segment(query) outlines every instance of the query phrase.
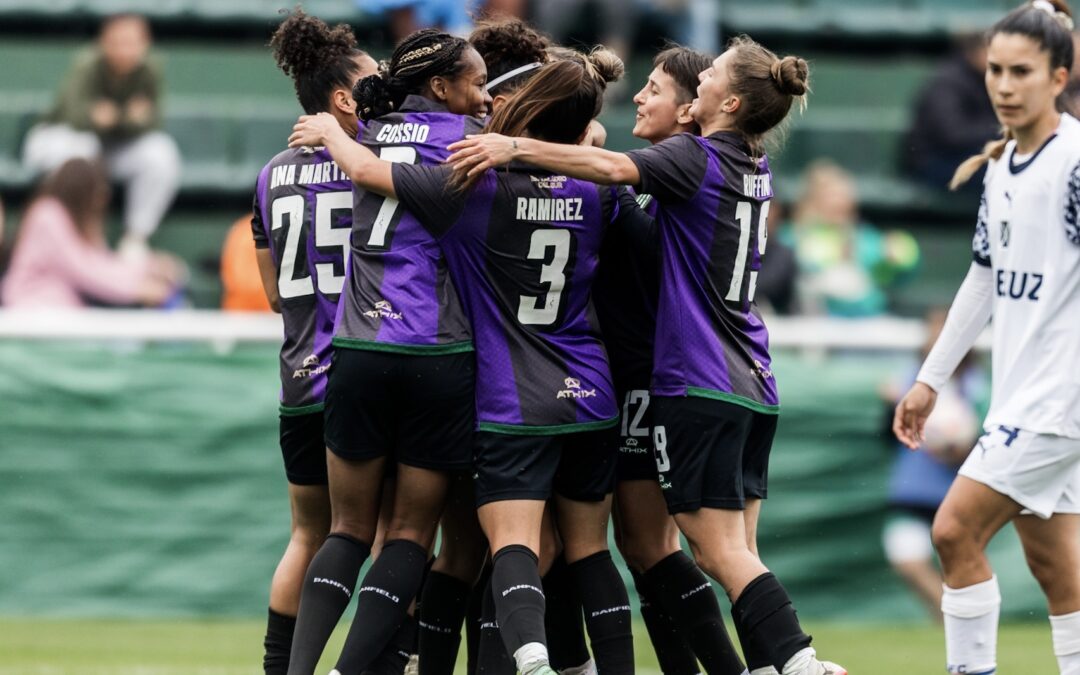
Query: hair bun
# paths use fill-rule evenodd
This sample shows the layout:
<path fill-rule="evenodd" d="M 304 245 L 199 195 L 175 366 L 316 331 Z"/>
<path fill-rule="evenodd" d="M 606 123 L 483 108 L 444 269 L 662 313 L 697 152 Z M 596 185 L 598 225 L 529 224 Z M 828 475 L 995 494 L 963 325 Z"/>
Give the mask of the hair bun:
<path fill-rule="evenodd" d="M 365 121 L 380 117 L 392 111 L 393 107 L 390 102 L 393 96 L 394 78 L 385 78 L 379 75 L 369 75 L 359 80 L 353 88 L 352 94 L 357 106 L 357 116 Z"/>
<path fill-rule="evenodd" d="M 792 96 L 802 96 L 809 90 L 808 83 L 809 68 L 807 62 L 802 58 L 791 56 L 787 56 L 774 62 L 771 67 L 772 77 L 781 93 Z"/>
<path fill-rule="evenodd" d="M 625 66 L 621 58 L 614 52 L 607 48 L 602 46 L 598 46 L 589 53 L 586 57 L 587 62 L 595 69 L 595 75 L 606 83 L 616 82 L 625 74 Z"/>

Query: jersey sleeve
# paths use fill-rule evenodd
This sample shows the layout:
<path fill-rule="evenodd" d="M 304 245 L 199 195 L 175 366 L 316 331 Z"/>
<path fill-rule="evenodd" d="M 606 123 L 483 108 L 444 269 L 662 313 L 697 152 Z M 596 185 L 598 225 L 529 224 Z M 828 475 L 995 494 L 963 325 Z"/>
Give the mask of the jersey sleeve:
<path fill-rule="evenodd" d="M 1066 238 L 1073 244 L 1080 245 L 1080 161 L 1078 161 L 1069 174 L 1066 191 L 1065 202 L 1064 225 Z"/>
<path fill-rule="evenodd" d="M 990 249 L 990 245 L 987 220 L 988 220 L 988 209 L 985 191 L 982 196 L 981 195 L 975 231 L 972 243 L 972 247 L 973 259 L 976 264 L 986 267 L 991 266 Z"/>
<path fill-rule="evenodd" d="M 621 187 L 617 189 L 618 209 L 613 219 L 611 236 L 616 236 L 624 238 L 636 249 L 653 248 L 659 246 L 659 233 L 655 219 L 642 208 L 640 199 L 649 195 L 635 195 L 629 188 Z"/>
<path fill-rule="evenodd" d="M 263 219 L 263 210 L 261 202 L 262 198 L 260 192 L 256 190 L 253 200 L 253 215 L 251 221 L 252 236 L 255 244 L 256 249 L 265 249 L 270 247 L 269 240 Z"/>
<path fill-rule="evenodd" d="M 690 134 L 680 134 L 652 146 L 626 153 L 637 167 L 641 178 L 639 185 L 642 193 L 651 194 L 661 202 L 684 202 L 690 200 L 698 191 L 704 179 L 708 165 L 708 158 L 705 151 Z"/>
<path fill-rule="evenodd" d="M 466 191 L 451 183 L 452 168 L 447 165 L 413 165 L 395 162 L 392 166 L 393 185 L 398 199 L 402 206 L 414 215 L 433 236 L 439 237 L 446 233 L 458 219 L 463 209 Z"/>

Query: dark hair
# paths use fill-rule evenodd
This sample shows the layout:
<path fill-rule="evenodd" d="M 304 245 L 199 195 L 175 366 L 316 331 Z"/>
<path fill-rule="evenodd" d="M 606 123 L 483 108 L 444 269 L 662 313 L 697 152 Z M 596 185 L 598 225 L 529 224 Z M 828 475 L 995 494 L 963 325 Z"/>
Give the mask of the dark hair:
<path fill-rule="evenodd" d="M 805 96 L 809 91 L 809 66 L 805 60 L 796 56 L 786 56 L 781 58 L 746 35 L 731 39 L 728 50 L 735 50 L 729 65 L 730 90 L 741 97 L 741 105 L 735 114 L 736 127 L 750 145 L 754 152 L 761 152 L 765 134 L 781 124 L 787 116 L 794 101 L 799 100 L 801 105 L 805 107 Z"/>
<path fill-rule="evenodd" d="M 986 34 L 987 43 L 998 34 L 1023 35 L 1038 43 L 1042 51 L 1049 52 L 1050 72 L 1063 67 L 1071 71 L 1074 58 L 1074 47 L 1072 39 L 1073 22 L 1071 10 L 1065 0 L 1036 0 L 1016 8 L 995 24 Z M 986 144 L 982 152 L 964 161 L 957 169 L 949 184 L 951 189 L 955 190 L 965 183 L 985 164 L 991 159 L 997 160 L 1001 157 L 1007 144 L 1012 138 L 1011 130 L 1006 129 L 1002 137 Z M 1060 98 L 1057 104 L 1059 110 L 1065 110 L 1066 102 Z M 1045 10 L 1040 3 L 1050 3 Z M 1053 13 L 1047 10 L 1053 8 Z"/>
<path fill-rule="evenodd" d="M 293 80 L 298 99 L 306 114 L 316 114 L 328 109 L 330 93 L 337 88 L 351 89 L 358 69 L 355 59 L 366 54 L 360 50 L 352 30 L 348 25 L 339 24 L 331 28 L 322 20 L 306 14 L 298 7 L 288 15 L 273 34 L 270 43 L 278 67 Z"/>
<path fill-rule="evenodd" d="M 689 103 L 696 95 L 696 91 L 699 81 L 699 74 L 711 66 L 712 58 L 700 52 L 678 44 L 671 43 L 654 57 L 653 66 L 661 69 L 674 80 L 679 90 L 676 99 L 679 104 Z"/>
<path fill-rule="evenodd" d="M 353 90 L 353 97 L 357 103 L 358 116 L 365 121 L 380 117 L 398 108 L 406 96 L 423 92 L 430 78 L 438 76 L 454 78 L 464 70 L 465 66 L 462 56 L 469 44 L 466 40 L 435 29 L 424 29 L 406 37 L 395 49 L 389 62 L 381 62 L 379 74 L 366 77 L 358 82 Z"/>
<path fill-rule="evenodd" d="M 548 60 L 549 39 L 519 19 L 491 20 L 480 22 L 469 37 L 469 41 L 482 57 L 487 67 L 489 82 L 494 80 L 518 68 L 534 63 L 545 64 Z M 531 70 L 520 74 L 502 82 L 488 90 L 491 95 L 508 94 L 519 86 L 537 71 Z"/>
<path fill-rule="evenodd" d="M 102 221 L 111 191 L 104 168 L 99 162 L 75 157 L 65 162 L 44 177 L 38 187 L 34 200 L 45 198 L 53 198 L 60 202 L 71 217 L 83 238 L 88 238 L 91 228 Z"/>

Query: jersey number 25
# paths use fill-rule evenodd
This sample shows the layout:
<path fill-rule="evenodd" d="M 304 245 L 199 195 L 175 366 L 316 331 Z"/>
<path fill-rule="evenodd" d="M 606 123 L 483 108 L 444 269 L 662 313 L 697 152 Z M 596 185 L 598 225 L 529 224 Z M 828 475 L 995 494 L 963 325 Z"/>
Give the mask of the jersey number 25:
<path fill-rule="evenodd" d="M 305 229 L 305 219 L 309 211 L 305 198 L 300 195 L 289 195 L 275 199 L 271 206 L 271 230 L 276 231 L 286 226 L 286 216 L 288 221 L 283 252 L 279 268 L 278 289 L 281 298 L 285 299 L 314 294 L 314 287 L 311 275 L 306 273 L 296 278 L 297 260 Z M 344 260 L 349 256 L 349 239 L 351 227 L 333 227 L 333 211 L 352 210 L 352 196 L 350 192 L 317 192 L 315 199 L 315 246 L 319 248 L 337 246 L 341 248 L 342 261 L 340 267 L 344 270 Z M 316 263 L 315 268 L 319 292 L 326 295 L 339 294 L 343 288 L 344 276 L 335 274 L 335 263 Z"/>

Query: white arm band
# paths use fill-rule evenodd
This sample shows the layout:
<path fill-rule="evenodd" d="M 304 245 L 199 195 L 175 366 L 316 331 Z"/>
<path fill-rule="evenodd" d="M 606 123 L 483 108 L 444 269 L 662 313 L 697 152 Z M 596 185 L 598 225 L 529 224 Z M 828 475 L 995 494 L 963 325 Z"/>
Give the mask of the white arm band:
<path fill-rule="evenodd" d="M 993 275 L 991 267 L 973 262 L 954 299 L 942 330 L 915 379 L 929 386 L 936 391 L 940 391 L 948 381 L 961 361 L 971 348 L 991 317 L 993 293 Z"/>

